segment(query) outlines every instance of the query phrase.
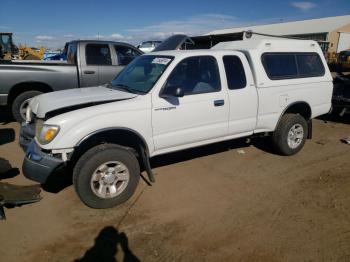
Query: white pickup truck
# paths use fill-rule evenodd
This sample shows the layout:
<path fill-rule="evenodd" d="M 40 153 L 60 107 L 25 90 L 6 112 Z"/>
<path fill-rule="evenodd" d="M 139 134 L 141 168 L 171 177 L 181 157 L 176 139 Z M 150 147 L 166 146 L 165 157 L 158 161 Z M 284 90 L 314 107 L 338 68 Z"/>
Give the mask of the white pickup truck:
<path fill-rule="evenodd" d="M 220 43 L 209 50 L 173 51 L 156 52 L 140 56 L 127 66 L 110 84 L 100 87 L 67 90 L 41 95 L 32 99 L 26 114 L 27 122 L 21 129 L 20 143 L 27 150 L 23 165 L 23 172 L 26 177 L 44 183 L 60 169 L 68 167 L 73 173 L 73 181 L 77 194 L 86 205 L 95 208 L 108 208 L 121 203 L 130 198 L 138 185 L 140 174 L 140 167 L 147 171 L 150 181 L 154 181 L 149 159 L 157 155 L 226 140 L 254 135 L 259 133 L 271 135 L 274 148 L 282 155 L 292 155 L 301 150 L 307 138 L 311 138 L 311 119 L 328 112 L 331 108 L 332 88 L 332 78 L 321 50 L 316 42 L 299 40 L 248 40 L 232 42 Z"/>

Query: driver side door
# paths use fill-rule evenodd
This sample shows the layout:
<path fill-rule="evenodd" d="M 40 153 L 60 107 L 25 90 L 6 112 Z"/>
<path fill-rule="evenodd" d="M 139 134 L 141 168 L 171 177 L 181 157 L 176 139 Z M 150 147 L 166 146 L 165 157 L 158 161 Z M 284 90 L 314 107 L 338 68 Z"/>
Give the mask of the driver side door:
<path fill-rule="evenodd" d="M 178 97 L 171 95 L 163 98 L 161 94 L 155 94 L 152 98 L 153 102 L 152 115 L 153 135 L 155 150 L 160 153 L 177 149 L 180 150 L 195 145 L 205 144 L 206 141 L 222 137 L 228 135 L 228 122 L 229 112 L 228 95 L 226 90 L 221 88 L 221 81 L 217 61 L 215 57 L 211 56 L 192 56 L 184 59 L 178 63 L 169 76 L 161 93 L 175 94 L 175 89 L 181 88 L 183 92 L 183 97 Z"/>

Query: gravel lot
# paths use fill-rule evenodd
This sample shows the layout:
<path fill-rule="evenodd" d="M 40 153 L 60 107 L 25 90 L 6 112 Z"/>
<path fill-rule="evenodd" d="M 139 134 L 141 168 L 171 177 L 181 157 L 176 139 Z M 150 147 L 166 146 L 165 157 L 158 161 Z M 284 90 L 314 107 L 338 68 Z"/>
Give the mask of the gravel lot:
<path fill-rule="evenodd" d="M 151 187 L 141 180 L 136 193 L 127 203 L 109 210 L 94 210 L 83 205 L 76 195 L 72 186 L 62 188 L 55 193 L 42 191 L 42 202 L 6 210 L 7 220 L 0 222 L 0 260 L 5 261 L 114 261 L 131 260 L 152 261 L 350 261 L 350 146 L 340 142 L 340 138 L 350 135 L 350 118 L 346 118 L 329 121 L 314 120 L 314 136 L 300 153 L 291 157 L 283 157 L 273 154 L 266 139 L 254 139 L 249 145 L 243 140 L 222 143 L 159 157 L 151 161 L 155 169 L 157 182 Z M 0 131 L 0 181 L 26 186 L 33 183 L 23 177 L 20 170 L 24 154 L 18 146 L 19 124 L 8 121 L 7 116 L 2 116 Z M 11 136 L 15 133 L 16 139 L 11 142 Z"/>

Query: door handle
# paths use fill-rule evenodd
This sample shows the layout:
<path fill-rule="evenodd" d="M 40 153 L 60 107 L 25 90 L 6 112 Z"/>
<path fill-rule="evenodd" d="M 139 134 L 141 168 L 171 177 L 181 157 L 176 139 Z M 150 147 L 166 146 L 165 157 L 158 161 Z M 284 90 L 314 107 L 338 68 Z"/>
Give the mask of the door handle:
<path fill-rule="evenodd" d="M 86 70 L 82 72 L 84 72 L 84 74 L 95 74 L 95 71 L 92 71 Z"/>
<path fill-rule="evenodd" d="M 214 102 L 214 106 L 223 106 L 225 102 L 223 101 L 225 100 L 215 100 Z"/>

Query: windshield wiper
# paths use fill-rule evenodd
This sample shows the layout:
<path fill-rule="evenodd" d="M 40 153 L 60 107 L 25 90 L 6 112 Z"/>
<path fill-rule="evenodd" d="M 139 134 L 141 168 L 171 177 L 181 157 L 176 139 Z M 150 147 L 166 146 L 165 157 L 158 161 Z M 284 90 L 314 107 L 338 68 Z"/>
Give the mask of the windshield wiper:
<path fill-rule="evenodd" d="M 137 94 L 140 93 L 146 93 L 145 91 L 141 91 L 141 90 L 134 89 L 126 85 L 122 84 L 118 84 L 112 87 L 117 88 L 128 92 Z"/>
<path fill-rule="evenodd" d="M 135 92 L 132 92 L 130 87 L 126 85 L 122 84 L 118 84 L 111 87 L 119 89 L 129 92 L 133 93 Z"/>

